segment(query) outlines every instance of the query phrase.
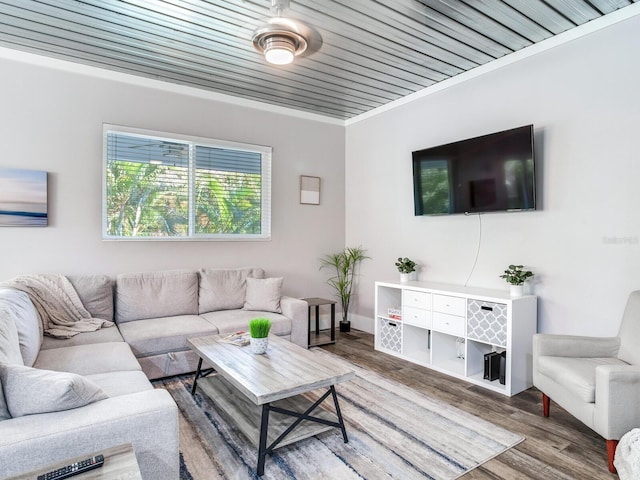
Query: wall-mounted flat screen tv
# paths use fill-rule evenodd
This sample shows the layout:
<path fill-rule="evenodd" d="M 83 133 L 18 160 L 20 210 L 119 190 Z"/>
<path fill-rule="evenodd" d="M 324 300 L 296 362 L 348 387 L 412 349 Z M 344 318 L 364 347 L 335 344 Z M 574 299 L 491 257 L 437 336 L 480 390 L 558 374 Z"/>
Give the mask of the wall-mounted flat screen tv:
<path fill-rule="evenodd" d="M 412 152 L 414 199 L 415 215 L 441 215 L 463 213 L 473 213 L 534 210 L 536 206 L 535 201 L 535 174 L 533 139 L 533 124 Z"/>

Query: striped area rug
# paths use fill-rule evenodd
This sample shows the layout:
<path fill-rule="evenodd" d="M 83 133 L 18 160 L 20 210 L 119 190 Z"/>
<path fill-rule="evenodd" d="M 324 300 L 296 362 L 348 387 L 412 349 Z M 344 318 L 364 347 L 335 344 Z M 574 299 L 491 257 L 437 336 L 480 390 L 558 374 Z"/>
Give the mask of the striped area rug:
<path fill-rule="evenodd" d="M 399 479 L 403 480 L 424 479 L 448 480 L 456 478 L 524 440 L 524 438 L 449 405 L 433 399 L 368 370 L 349 363 L 356 372 L 355 379 L 336 386 L 350 442 L 345 445 L 338 428 L 278 449 L 266 459 L 264 479 Z M 180 410 L 181 480 L 258 479 L 256 472 L 257 449 L 217 411 L 214 403 L 198 389 L 193 398 L 190 393 L 193 375 L 185 375 L 155 382 L 156 388 L 165 388 L 171 393 Z M 318 349 L 313 349 L 320 363 L 323 356 L 334 354 Z M 322 405 L 331 412 L 332 402 L 326 400 Z"/>

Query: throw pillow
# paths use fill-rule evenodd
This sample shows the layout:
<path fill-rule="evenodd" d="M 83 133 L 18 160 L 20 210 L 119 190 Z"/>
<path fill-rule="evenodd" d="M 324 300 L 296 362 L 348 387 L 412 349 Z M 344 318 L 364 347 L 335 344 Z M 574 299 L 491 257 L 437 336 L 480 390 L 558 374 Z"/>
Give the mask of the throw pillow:
<path fill-rule="evenodd" d="M 243 309 L 246 310 L 269 311 L 267 312 L 281 313 L 281 307 L 280 303 L 283 278 L 281 277 L 276 278 L 258 279 L 248 277 L 246 280 L 246 297 Z"/>
<path fill-rule="evenodd" d="M 30 367 L 15 365 L 0 365 L 0 379 L 9 413 L 13 418 L 31 414 L 53 412 L 77 408 L 109 397 L 93 382 L 79 375 L 70 373 L 36 369 Z"/>
<path fill-rule="evenodd" d="M 246 296 L 246 277 L 259 278 L 264 278 L 264 271 L 260 268 L 249 268 L 225 269 L 216 269 L 212 268 L 200 269 L 198 273 L 199 277 L 199 314 L 215 311 L 237 309 L 242 309 Z"/>
<path fill-rule="evenodd" d="M 86 310 L 89 311 L 92 317 L 112 321 L 114 316 L 114 300 L 113 296 L 114 282 L 109 276 L 103 275 L 84 275 L 80 276 L 71 276 L 67 277 L 77 293 Z"/>

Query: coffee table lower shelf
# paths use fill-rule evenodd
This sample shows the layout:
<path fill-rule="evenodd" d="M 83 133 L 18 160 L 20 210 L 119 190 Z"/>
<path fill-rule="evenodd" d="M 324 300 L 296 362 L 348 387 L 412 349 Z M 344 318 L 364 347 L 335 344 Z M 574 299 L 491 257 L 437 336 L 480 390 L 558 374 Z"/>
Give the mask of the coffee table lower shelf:
<path fill-rule="evenodd" d="M 256 405 L 232 386 L 219 375 L 212 375 L 198 380 L 198 385 L 214 402 L 250 441 L 256 447 L 260 447 L 260 437 L 262 414 L 262 406 Z M 303 420 L 300 424 L 278 443 L 274 448 L 282 447 L 329 430 L 335 427 L 306 420 Z M 275 412 L 271 412 L 269 418 L 269 426 L 267 434 L 267 444 L 271 445 L 294 421 L 293 417 Z M 313 402 L 301 395 L 295 396 L 273 402 L 271 406 L 302 413 L 312 406 Z M 336 416 L 320 408 L 313 415 L 331 422 L 336 422 Z"/>

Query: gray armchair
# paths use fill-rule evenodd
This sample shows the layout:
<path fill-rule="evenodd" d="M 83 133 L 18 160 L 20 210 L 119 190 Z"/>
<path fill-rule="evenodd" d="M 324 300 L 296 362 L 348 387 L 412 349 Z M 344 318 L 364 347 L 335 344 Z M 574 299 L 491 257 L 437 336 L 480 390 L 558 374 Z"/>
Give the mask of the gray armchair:
<path fill-rule="evenodd" d="M 543 415 L 549 417 L 550 398 L 606 440 L 609 470 L 615 474 L 614 459 L 616 447 L 620 438 L 627 432 L 640 426 L 640 291 L 634 291 L 629 296 L 618 335 L 610 338 L 586 337 L 563 335 L 535 334 L 533 341 L 533 383 L 543 394 Z"/>

